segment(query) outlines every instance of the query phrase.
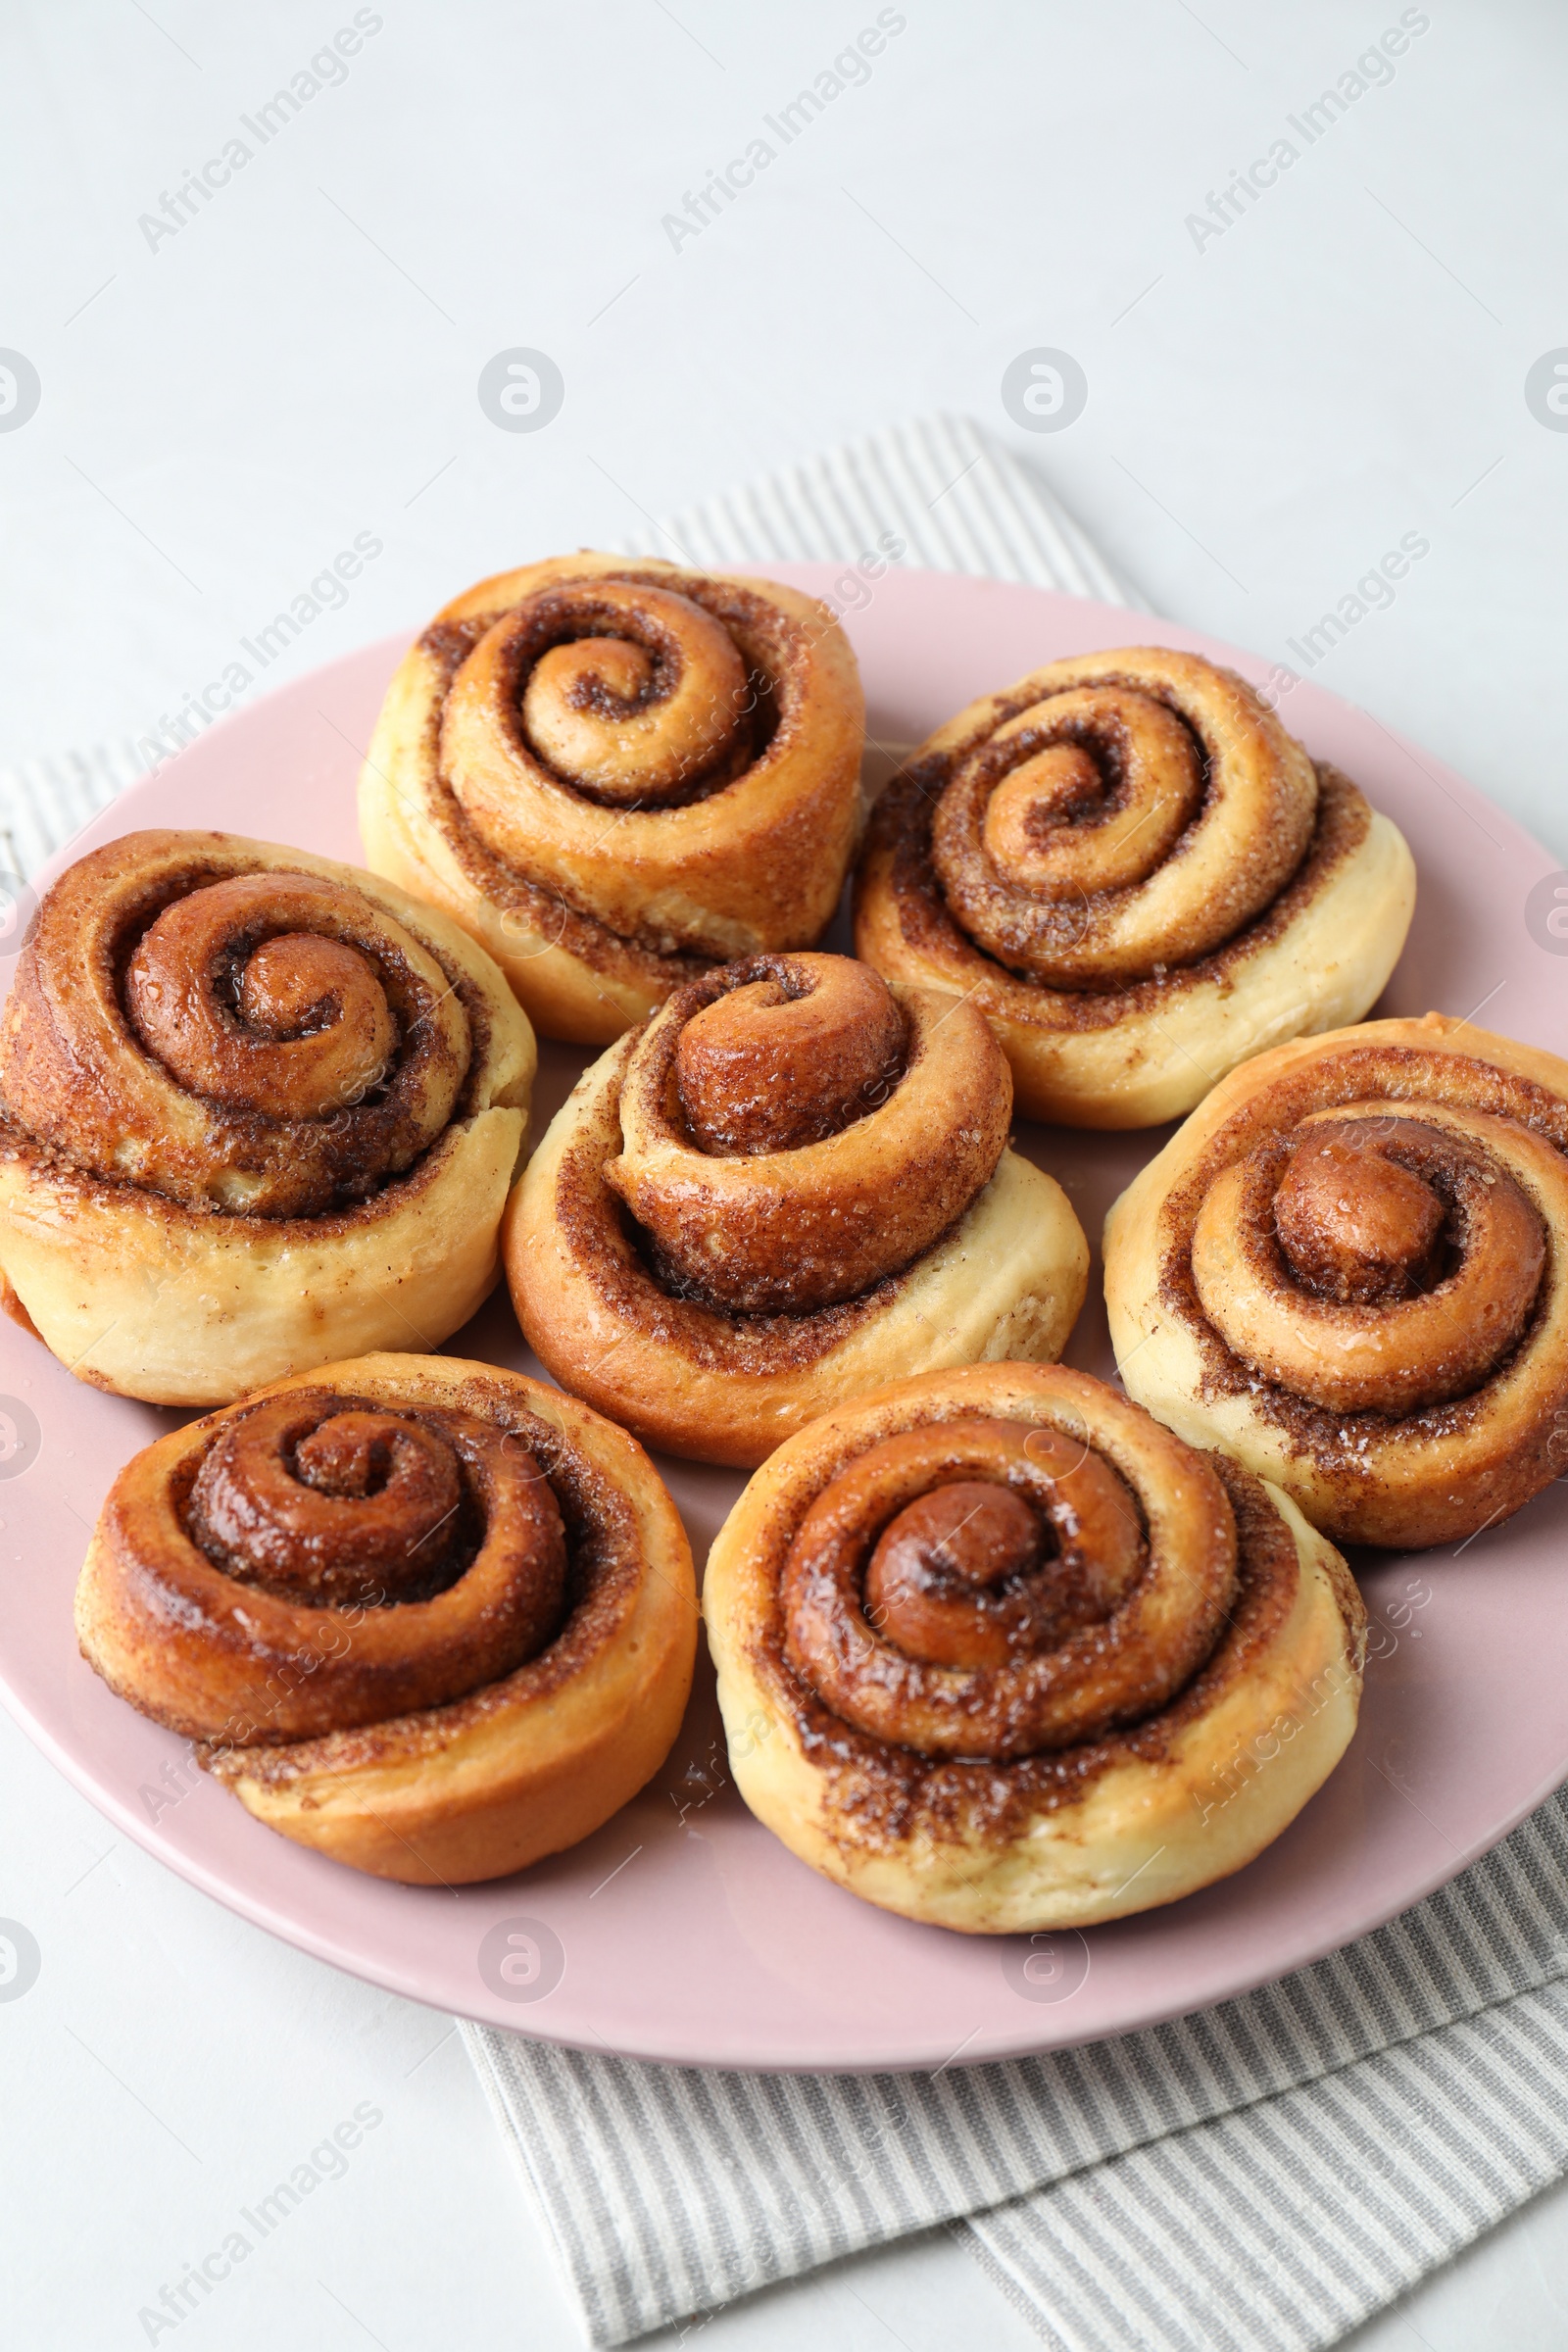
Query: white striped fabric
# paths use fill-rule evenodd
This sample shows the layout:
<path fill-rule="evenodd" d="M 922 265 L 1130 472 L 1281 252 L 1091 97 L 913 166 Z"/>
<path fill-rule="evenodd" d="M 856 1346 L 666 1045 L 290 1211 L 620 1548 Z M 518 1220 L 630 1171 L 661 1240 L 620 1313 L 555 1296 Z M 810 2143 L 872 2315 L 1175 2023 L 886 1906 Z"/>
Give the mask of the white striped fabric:
<path fill-rule="evenodd" d="M 719 2075 L 585 2055 L 465 2025 L 467 2047 L 595 2343 L 613 2344 L 855 2251 L 946 2223 L 1058 2352 L 1319 2352 L 1568 2168 L 1568 1799 L 1557 1797 L 1446 1889 L 1363 1942 L 1275 1985 L 1198 2017 L 1079 2051 L 925 2077 L 836 2078 Z M 912 564 L 1009 577 L 1136 606 L 1142 602 L 1025 466 L 964 419 L 932 418 L 892 430 L 695 507 L 626 543 L 627 550 L 715 565 L 808 558 L 853 562 L 891 530 Z M 137 771 L 128 744 L 31 765 L 0 778 L 0 865 L 28 874 Z"/>
<path fill-rule="evenodd" d="M 49 758 L 35 760 L 0 773 L 0 870 L 25 877 L 32 875 L 54 850 L 70 839 L 143 771 L 146 765 L 128 739 Z"/>
<path fill-rule="evenodd" d="M 1568 2077 L 1563 2062 L 1568 1987 L 1556 1982 L 1464 2022 L 1378 2053 L 1333 2077 L 1156 2143 L 961 2225 L 984 2267 L 1058 2352 L 1315 2352 L 1378 2312 L 1568 2169 Z"/>
<path fill-rule="evenodd" d="M 622 551 L 710 565 L 774 561 L 855 561 L 891 528 L 906 543 L 905 561 L 914 565 L 1013 579 L 1147 611 L 1144 601 L 1027 467 L 966 418 L 939 416 L 884 431 L 707 500 L 621 542 Z"/>
<path fill-rule="evenodd" d="M 1273 1986 L 1161 2029 L 1034 2059 L 921 2076 L 821 2078 L 710 2074 L 565 2051 L 471 2025 L 463 2030 L 504 2134 L 542 2214 L 593 2341 L 611 2344 L 855 2251 L 967 2215 L 960 2235 L 1054 2343 L 1078 2348 L 1231 2345 L 1312 2352 L 1411 2283 L 1568 2165 L 1568 2069 L 1542 2053 L 1540 2021 L 1568 1995 L 1568 1799 L 1554 1798 L 1489 1857 L 1387 1929 Z M 1298 2272 L 1318 2283 L 1272 2308 Z M 1536 2050 L 1535 2074 L 1496 2053 Z"/>

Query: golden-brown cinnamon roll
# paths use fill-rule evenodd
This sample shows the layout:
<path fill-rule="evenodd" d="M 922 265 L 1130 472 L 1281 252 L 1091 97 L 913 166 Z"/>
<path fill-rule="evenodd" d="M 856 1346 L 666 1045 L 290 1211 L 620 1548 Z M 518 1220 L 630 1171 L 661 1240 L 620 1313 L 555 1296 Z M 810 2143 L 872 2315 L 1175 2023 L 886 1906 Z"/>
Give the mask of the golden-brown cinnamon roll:
<path fill-rule="evenodd" d="M 717 959 L 811 944 L 832 916 L 858 835 L 863 702 L 853 652 L 828 609 L 781 583 L 586 553 L 538 564 L 482 582 L 447 607 L 410 652 L 392 683 L 363 772 L 360 820 L 369 865 L 453 914 L 497 959 L 535 1023 L 549 1036 L 602 1046 L 650 1014 L 673 990 Z"/>
<path fill-rule="evenodd" d="M 1279 1048 L 1232 1072 L 1120 1198 L 1106 1222 L 1106 1291 L 1112 1337 L 1128 1391 L 1191 1440 L 1224 1446 L 1292 1494 L 1309 1518 L 1339 1540 L 1410 1547 L 1458 1541 L 1506 1518 L 1560 1473 L 1568 1444 L 1568 1062 L 1445 1015 L 1376 1022 Z"/>
<path fill-rule="evenodd" d="M 705 1460 L 750 1466 L 826 1406 L 904 1372 L 987 1358 L 1054 1358 L 1064 1346 L 1087 1287 L 1088 1245 L 1055 1181 L 1006 1149 L 1011 1092 L 1005 1060 L 974 1009 L 919 990 L 896 990 L 851 959 L 809 954 L 739 960 L 684 987 L 643 1030 L 621 1041 L 587 1072 L 546 1135 L 510 1210 L 503 1244 L 514 1306 L 528 1341 L 554 1376 L 658 1446 Z"/>
<path fill-rule="evenodd" d="M 965 995 L 989 1017 L 1012 1064 L 1019 1107 L 1030 1116 L 1088 1128 L 1152 1125 L 1189 1110 L 1229 1067 L 1282 1039 L 1358 1018 L 1374 1003 L 1399 955 L 1414 906 L 1414 866 L 1401 836 L 1338 769 L 1314 763 L 1249 685 L 1199 657 L 1157 647 L 1064 659 L 967 708 L 928 740 L 878 804 L 858 880 L 856 952 L 891 978 Z"/>
<path fill-rule="evenodd" d="M 1066 1368 L 991 1364 L 901 1382 L 832 1412 L 786 1443 L 752 1480 L 711 1546 L 703 1602 L 737 1786 L 750 1807 L 797 1855 L 854 1893 L 905 1915 L 976 1934 L 1081 1927 L 1171 1901 L 1237 1870 L 1279 1835 L 1335 1767 L 1357 1722 L 1366 1616 L 1346 1563 L 1286 1497 L 1220 1454 L 1200 1454 L 1112 1389 Z"/>
<path fill-rule="evenodd" d="M 468 1318 L 496 1280 L 500 1218 L 519 1154 L 536 1055 L 532 1032 L 495 965 L 455 923 L 366 873 L 295 851 L 216 832 L 150 831 L 128 835 L 79 859 L 46 894 L 0 1023 L 0 1259 L 5 1300 L 83 1381 L 163 1403 L 207 1405 L 355 1348 L 433 1347 Z"/>
<path fill-rule="evenodd" d="M 83 1654 L 121 1697 L 197 1743 L 198 1758 L 267 1826 L 361 1870 L 413 1884 L 456 1884 L 505 1875 L 586 1838 L 635 1793 L 662 1765 L 681 1722 L 694 1665 L 697 1614 L 691 1555 L 675 1507 L 638 1445 L 572 1398 L 484 1363 L 380 1354 L 323 1367 L 170 1434 L 131 1459 L 110 1490 L 77 1586 L 76 1624 Z"/>

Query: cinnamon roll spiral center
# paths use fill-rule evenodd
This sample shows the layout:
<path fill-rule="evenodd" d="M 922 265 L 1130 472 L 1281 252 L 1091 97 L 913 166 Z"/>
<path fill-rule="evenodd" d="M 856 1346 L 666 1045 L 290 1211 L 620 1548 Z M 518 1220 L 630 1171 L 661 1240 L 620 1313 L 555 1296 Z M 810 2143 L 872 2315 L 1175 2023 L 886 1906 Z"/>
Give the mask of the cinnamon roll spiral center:
<path fill-rule="evenodd" d="M 607 805 L 644 808 L 669 806 L 724 780 L 753 754 L 749 714 L 754 705 L 746 663 L 725 626 L 692 600 L 670 589 L 599 580 L 542 590 L 498 625 L 505 633 L 505 666 L 512 677 L 522 743 L 559 782 Z"/>
<path fill-rule="evenodd" d="M 1202 1309 L 1235 1355 L 1289 1393 L 1335 1412 L 1413 1413 L 1468 1395 L 1496 1369 L 1519 1342 L 1535 1305 L 1546 1259 L 1546 1229 L 1541 1210 L 1501 1158 L 1487 1148 L 1485 1120 L 1472 1135 L 1436 1113 L 1431 1117 L 1369 1114 L 1368 1105 L 1348 1105 L 1268 1138 L 1214 1179 L 1198 1211 L 1193 1234 L 1193 1276 Z"/>
<path fill-rule="evenodd" d="M 1198 658 L 1158 647 L 1054 662 L 982 708 L 972 726 L 911 773 L 933 800 L 929 857 L 956 924 L 979 949 L 1023 978 L 1057 989 L 1097 989 L 1148 979 L 1210 954 L 1272 903 L 1298 868 L 1310 839 L 1317 811 L 1317 779 L 1312 763 L 1245 682 Z"/>
<path fill-rule="evenodd" d="M 351 1397 L 322 1397 L 297 1392 L 265 1401 L 227 1422 L 200 1463 L 185 1507 L 185 1527 L 198 1548 L 234 1583 L 315 1609 L 418 1604 L 453 1592 L 482 1559 L 489 1582 L 500 1568 L 500 1592 L 484 1594 L 474 1627 L 488 1649 L 499 1632 L 502 1651 L 514 1666 L 535 1651 L 559 1623 L 564 1597 L 565 1552 L 560 1512 L 535 1457 L 486 1421 L 452 1411 L 416 1414 Z"/>
<path fill-rule="evenodd" d="M 429 1429 L 373 1408 L 345 1408 L 326 1421 L 291 1403 L 262 1410 L 226 1431 L 205 1459 L 192 1491 L 188 1524 L 199 1546 L 234 1579 L 317 1605 L 370 1603 L 427 1595 L 453 1575 L 464 1530 L 456 1524 L 466 1493 L 451 1446 Z"/>
<path fill-rule="evenodd" d="M 1004 1760 L 1075 1743 L 1143 1717 L 1169 1699 L 1211 1651 L 1235 1582 L 1235 1525 L 1218 1479 L 1189 1455 L 1171 1495 L 1149 1505 L 1115 1464 L 1072 1429 L 974 1420 L 919 1427 L 872 1446 L 825 1486 L 804 1520 L 786 1560 L 781 1594 L 787 1659 L 839 1717 L 874 1738 L 934 1754 Z M 1152 1443 L 1156 1452 L 1175 1446 L 1162 1431 Z"/>
<path fill-rule="evenodd" d="M 1123 1482 L 1088 1449 L 1050 1432 L 1036 1432 L 1024 1445 L 1031 1461 L 1053 1473 L 1053 1492 L 1045 1506 L 1004 1484 L 962 1480 L 936 1489 L 897 1513 L 878 1540 L 865 1572 L 864 1606 L 867 1621 L 899 1651 L 929 1663 L 965 1668 L 1004 1667 L 1011 1659 L 1052 1646 L 1079 1626 L 1102 1622 L 1142 1571 L 1143 1551 L 1136 1509 Z"/>
<path fill-rule="evenodd" d="M 1390 1155 L 1387 1132 L 1351 1124 L 1335 1132 L 1315 1131 L 1290 1154 L 1274 1202 L 1275 1226 L 1287 1259 L 1302 1284 L 1343 1301 L 1371 1302 L 1404 1297 L 1431 1287 L 1437 1276 L 1438 1246 L 1448 1214 L 1446 1203 L 1422 1172 Z"/>
<path fill-rule="evenodd" d="M 1035 898 L 1065 902 L 1140 883 L 1161 863 L 1199 804 L 1203 783 L 1200 750 L 1189 729 L 1160 704 L 1122 689 L 1082 689 L 1053 698 L 1046 721 L 1031 713 L 1000 729 L 959 784 L 978 795 L 990 788 L 981 822 L 981 843 L 1001 881 Z"/>
<path fill-rule="evenodd" d="M 126 967 L 125 992 L 128 1014 L 143 1043 L 187 1090 L 232 1108 L 285 1120 L 320 1118 L 363 1097 L 383 1078 L 400 1038 L 384 973 L 364 931 L 363 908 L 347 906 L 351 893 L 302 876 L 257 873 L 211 884 L 168 906 L 139 940 Z"/>
<path fill-rule="evenodd" d="M 686 1125 L 703 1150 L 720 1156 L 794 1150 L 837 1133 L 886 1098 L 899 1074 L 905 1044 L 905 1023 L 886 981 L 865 966 L 841 958 L 805 956 L 779 961 L 775 972 L 736 988 L 698 1011 L 681 1031 L 674 1061 L 676 1087 Z"/>
<path fill-rule="evenodd" d="M 398 1043 L 398 1026 L 382 988 L 360 952 L 340 941 L 294 933 L 263 942 L 245 962 L 238 978 L 237 1006 L 241 1024 L 258 1037 L 283 1043 L 332 1031 L 339 1067 L 334 1076 L 341 1091 L 368 1090 L 382 1073 Z"/>
<path fill-rule="evenodd" d="M 803 1312 L 856 1298 L 911 1263 L 956 1222 L 993 1176 L 1005 1147 L 1012 1099 L 1008 1067 L 981 1013 L 924 991 L 899 1001 L 876 973 L 844 957 L 803 953 L 743 958 L 675 993 L 628 1053 L 619 1098 L 622 1150 L 602 1172 L 642 1229 L 657 1281 L 677 1296 L 702 1295 L 738 1313 Z"/>

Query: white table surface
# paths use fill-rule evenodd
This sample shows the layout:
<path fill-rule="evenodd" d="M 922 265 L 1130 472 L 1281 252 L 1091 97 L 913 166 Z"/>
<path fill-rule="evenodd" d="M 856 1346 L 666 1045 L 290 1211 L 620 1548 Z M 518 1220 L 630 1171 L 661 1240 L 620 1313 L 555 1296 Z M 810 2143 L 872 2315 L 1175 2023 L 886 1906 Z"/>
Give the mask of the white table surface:
<path fill-rule="evenodd" d="M 347 70 L 263 145 L 241 125 L 355 18 L 347 0 L 241 11 L 207 0 L 15 0 L 0 13 L 1 341 L 38 370 L 37 413 L 0 437 L 0 643 L 6 650 L 0 763 L 154 729 L 364 532 L 382 550 L 266 673 L 265 685 L 427 613 L 470 578 L 527 556 L 607 538 L 794 455 L 937 406 L 972 414 L 1027 455 L 1161 610 L 1302 668 L 1292 647 L 1407 533 L 1430 542 L 1388 604 L 1355 620 L 1313 672 L 1448 759 L 1568 858 L 1558 745 L 1567 439 L 1526 405 L 1526 372 L 1568 336 L 1560 103 L 1568 22 L 1547 0 L 1433 0 L 1393 70 L 1308 144 L 1290 123 L 1402 17 L 1395 0 L 1284 9 L 1250 0 L 1122 0 L 1113 8 L 909 1 L 870 72 L 786 146 L 762 126 L 878 17 L 875 6 L 641 0 L 578 7 L 385 1 Z M 337 1975 L 225 1914 L 125 1842 L 0 1717 L 0 1915 L 24 1921 L 42 1949 L 37 1984 L 0 2010 L 0 2336 L 18 2352 L 150 2341 L 139 2312 L 362 2102 L 382 2114 L 346 2165 L 172 2334 L 196 2346 L 572 2346 L 577 2333 L 448 2021 Z M 711 2352 L 1037 2342 L 965 2254 L 939 2235 L 755 2299 L 703 2328 Z M 1568 2333 L 1568 2189 L 1547 2195 L 1358 2339 L 1364 2349 L 1560 2346 Z M 499 431 L 475 397 L 483 364 L 515 346 L 547 352 L 564 379 L 562 411 L 538 432 Z M 1069 351 L 1087 374 L 1088 406 L 1063 431 L 1025 432 L 1002 405 L 1006 364 L 1039 346 Z M 759 135 L 781 151 L 721 215 L 676 244 L 662 220 Z M 238 132 L 253 155 L 177 232 L 150 239 L 139 220 Z M 1298 158 L 1218 235 L 1188 220 L 1280 136 Z"/>

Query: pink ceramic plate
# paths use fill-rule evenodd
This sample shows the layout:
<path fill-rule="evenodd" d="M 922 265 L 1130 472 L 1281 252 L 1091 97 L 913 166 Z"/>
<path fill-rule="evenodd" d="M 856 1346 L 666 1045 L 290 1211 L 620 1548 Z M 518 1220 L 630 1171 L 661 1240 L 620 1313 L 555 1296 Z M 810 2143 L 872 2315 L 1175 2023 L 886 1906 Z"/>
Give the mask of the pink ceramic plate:
<path fill-rule="evenodd" d="M 292 1942 L 364 1978 L 442 2008 L 582 2047 L 705 2066 L 787 2069 L 936 2068 L 1119 2034 L 1213 2003 L 1312 1960 L 1402 1911 L 1494 1843 L 1568 1774 L 1568 1620 L 1561 1582 L 1568 1486 L 1462 1550 L 1362 1562 L 1376 1632 L 1360 1731 L 1347 1760 L 1287 1835 L 1240 1876 L 1179 1904 L 1078 1936 L 975 1940 L 877 1913 L 809 1873 L 748 1815 L 729 1785 L 710 1673 L 700 1682 L 679 1745 L 658 1783 L 585 1844 L 512 1881 L 452 1892 L 403 1888 L 363 1877 L 275 1838 L 190 1766 L 183 1744 L 112 1697 L 76 1655 L 70 1615 L 74 1581 L 99 1501 L 118 1467 L 175 1417 L 81 1387 L 34 1342 L 0 1325 L 0 1410 L 18 1433 L 0 1471 L 0 1555 L 5 1568 L 0 1675 L 12 1708 L 70 1778 L 125 1833 L 197 1886 Z M 1560 1047 L 1568 1011 L 1568 963 L 1531 937 L 1524 902 L 1551 861 L 1535 842 L 1439 763 L 1310 682 L 1285 694 L 1281 716 L 1314 753 L 1346 767 L 1407 833 L 1421 869 L 1416 926 L 1382 1009 L 1471 1014 L 1523 1039 Z M 234 716 L 122 798 L 75 846 L 149 824 L 222 826 L 357 860 L 354 779 L 402 640 L 374 645 Z M 873 736 L 909 743 L 976 696 L 1050 659 L 1146 637 L 1211 656 L 1261 681 L 1267 664 L 1195 633 L 1090 602 L 964 577 L 893 570 L 846 619 L 866 679 Z M 1108 1202 L 1164 1136 L 1103 1138 L 1031 1129 L 1023 1146 L 1064 1181 L 1092 1236 Z M 701 1557 L 742 1483 L 733 1473 L 662 1464 Z M 535 1372 L 503 1295 L 450 1347 Z M 1113 1369 L 1096 1283 L 1069 1359 L 1102 1375 Z M 547 1046 L 538 1109 L 553 1112 L 584 1057 Z M 779 565 L 780 574 L 831 596 L 829 566 Z"/>

